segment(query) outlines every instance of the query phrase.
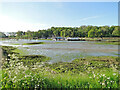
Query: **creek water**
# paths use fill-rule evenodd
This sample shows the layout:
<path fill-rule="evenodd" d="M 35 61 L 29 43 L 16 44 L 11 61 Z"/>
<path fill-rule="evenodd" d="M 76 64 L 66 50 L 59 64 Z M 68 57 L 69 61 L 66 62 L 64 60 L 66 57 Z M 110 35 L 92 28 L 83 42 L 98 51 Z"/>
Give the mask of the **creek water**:
<path fill-rule="evenodd" d="M 32 40 L 22 39 L 20 40 L 8 40 L 0 41 L 0 45 L 14 46 L 20 48 L 18 49 L 22 49 L 27 52 L 25 53 L 28 55 L 43 55 L 47 56 L 51 58 L 50 62 L 52 63 L 55 62 L 66 61 L 68 62 L 78 58 L 83 58 L 87 56 L 118 56 L 118 45 L 99 45 L 94 43 L 96 42 L 90 41 L 59 41 L 43 40 Z M 21 45 L 24 43 L 30 43 L 33 42 L 47 42 L 44 44 L 28 45 Z M 20 45 L 17 45 L 18 44 Z"/>

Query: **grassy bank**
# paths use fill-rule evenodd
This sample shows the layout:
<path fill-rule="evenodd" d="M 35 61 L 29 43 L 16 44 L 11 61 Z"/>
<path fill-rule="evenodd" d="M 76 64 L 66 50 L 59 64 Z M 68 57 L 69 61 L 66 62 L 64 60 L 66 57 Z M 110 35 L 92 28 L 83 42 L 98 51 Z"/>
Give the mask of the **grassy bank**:
<path fill-rule="evenodd" d="M 30 43 L 25 43 L 21 44 L 17 43 L 13 43 L 12 45 L 31 45 L 44 44 L 56 44 L 65 43 L 63 42 L 32 42 Z"/>
<path fill-rule="evenodd" d="M 110 56 L 91 57 L 76 59 L 71 62 L 60 62 L 51 64 L 47 63 L 48 59 L 47 57 L 39 55 L 39 56 L 28 55 L 26 56 L 20 56 L 15 53 L 11 53 L 8 59 L 5 59 L 5 60 L 2 67 L 3 67 L 3 73 L 2 84 L 2 88 L 40 88 L 67 88 L 67 89 L 71 88 L 75 89 L 73 88 L 118 88 L 119 86 L 118 70 L 119 58 Z M 16 49 L 9 49 L 10 52 L 12 52 Z M 11 47 L 5 47 L 8 48 L 13 48 Z"/>
<path fill-rule="evenodd" d="M 30 43 L 25 43 L 21 45 L 30 45 L 41 44 L 45 44 L 45 42 L 34 42 Z"/>
<path fill-rule="evenodd" d="M 105 42 L 96 42 L 93 44 L 104 45 L 120 45 L 120 42 L 113 42 L 107 41 Z"/>

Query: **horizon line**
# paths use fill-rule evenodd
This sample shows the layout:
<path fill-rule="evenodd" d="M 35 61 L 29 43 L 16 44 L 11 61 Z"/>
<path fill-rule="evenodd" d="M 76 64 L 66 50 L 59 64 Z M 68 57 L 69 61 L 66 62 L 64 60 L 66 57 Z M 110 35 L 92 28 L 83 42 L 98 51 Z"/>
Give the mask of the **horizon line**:
<path fill-rule="evenodd" d="M 39 31 L 39 30 L 47 30 L 50 29 L 50 28 L 55 27 L 56 28 L 56 27 L 61 27 L 62 28 L 62 27 L 70 28 L 71 27 L 71 28 L 75 28 L 75 27 L 78 28 L 82 26 L 98 26 L 98 27 L 102 27 L 102 26 L 108 26 L 108 27 L 111 27 L 111 26 L 120 26 L 120 25 L 81 25 L 81 26 L 52 26 L 46 29 L 39 29 L 39 30 L 27 30 L 27 31 L 24 31 L 25 30 L 11 31 L 11 32 L 18 32 L 19 31 L 27 32 L 27 31 L 33 31 L 33 32 Z M 6 32 L 0 31 L 1 32 L 5 33 Z M 6 33 L 7 33 L 7 32 Z"/>

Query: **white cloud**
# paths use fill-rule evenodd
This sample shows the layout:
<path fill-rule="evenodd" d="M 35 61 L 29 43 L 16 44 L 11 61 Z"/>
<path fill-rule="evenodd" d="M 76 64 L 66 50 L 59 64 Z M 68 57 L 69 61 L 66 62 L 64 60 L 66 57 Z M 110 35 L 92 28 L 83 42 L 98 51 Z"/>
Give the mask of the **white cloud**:
<path fill-rule="evenodd" d="M 101 16 L 93 16 L 89 17 L 82 18 L 78 21 L 85 21 L 91 19 L 99 18 Z"/>
<path fill-rule="evenodd" d="M 48 27 L 48 25 L 39 23 L 29 23 L 23 22 L 16 20 L 13 19 L 7 16 L 4 16 L 0 15 L 0 31 L 5 32 L 15 32 L 19 30 L 25 31 L 29 30 L 34 31 L 36 31 L 40 29 L 47 29 Z"/>

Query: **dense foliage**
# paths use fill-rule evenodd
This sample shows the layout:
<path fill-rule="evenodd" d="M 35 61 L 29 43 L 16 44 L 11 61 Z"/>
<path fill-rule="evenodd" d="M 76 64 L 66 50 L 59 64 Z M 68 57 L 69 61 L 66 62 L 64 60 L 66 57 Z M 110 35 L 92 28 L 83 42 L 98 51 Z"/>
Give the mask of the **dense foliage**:
<path fill-rule="evenodd" d="M 50 29 L 44 30 L 40 30 L 35 32 L 28 30 L 27 32 L 19 31 L 17 33 L 17 37 L 22 38 L 41 38 L 56 37 L 93 37 L 91 38 L 98 37 L 102 37 L 100 38 L 105 37 L 119 37 L 120 33 L 119 29 L 118 31 L 119 26 L 98 26 L 100 27 L 96 26 L 82 26 L 78 27 L 51 27 Z"/>

